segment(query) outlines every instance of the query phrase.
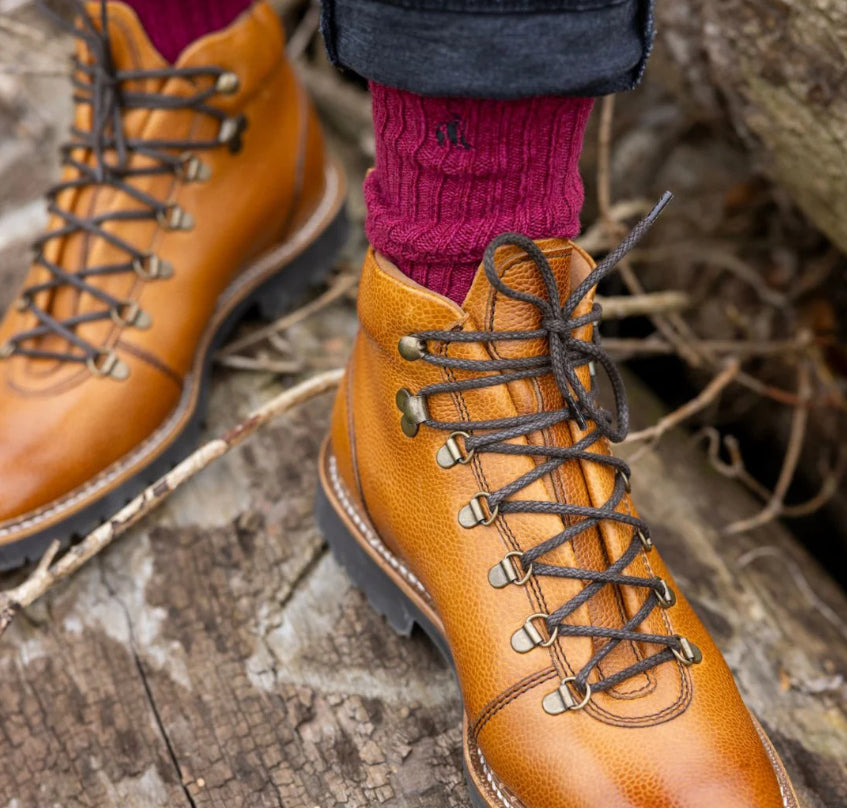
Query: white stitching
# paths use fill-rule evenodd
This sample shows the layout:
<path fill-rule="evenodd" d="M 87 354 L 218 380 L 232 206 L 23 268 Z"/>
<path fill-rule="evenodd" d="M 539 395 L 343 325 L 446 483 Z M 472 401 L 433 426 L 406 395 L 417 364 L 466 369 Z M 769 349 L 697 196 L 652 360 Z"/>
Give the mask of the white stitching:
<path fill-rule="evenodd" d="M 472 747 L 473 752 L 482 769 L 488 783 L 495 795 L 501 802 L 505 808 L 520 808 L 519 804 L 503 792 L 500 787 L 495 775 L 486 762 L 479 747 L 474 744 Z"/>
<path fill-rule="evenodd" d="M 358 509 L 349 497 L 347 488 L 340 476 L 336 459 L 333 454 L 328 461 L 329 476 L 334 492 L 345 512 L 351 519 L 372 548 L 388 563 L 424 596 L 429 599 L 427 592 L 421 583 L 385 546 L 370 526 L 359 513 Z M 504 794 L 500 789 L 493 773 L 487 764 L 478 746 L 469 742 L 483 770 L 488 783 L 505 808 L 521 808 L 517 804 Z"/>
<path fill-rule="evenodd" d="M 422 584 L 411 571 L 396 558 L 385 546 L 370 526 L 360 514 L 357 508 L 348 495 L 347 489 L 338 472 L 336 457 L 331 456 L 328 463 L 330 478 L 334 491 L 343 508 L 372 548 L 410 584 L 416 588 L 429 602 L 430 597 Z"/>
<path fill-rule="evenodd" d="M 754 725 L 767 754 L 775 773 L 783 803 L 784 808 L 798 808 L 797 802 L 790 788 L 787 788 L 786 777 L 779 759 L 768 737 L 754 718 Z"/>

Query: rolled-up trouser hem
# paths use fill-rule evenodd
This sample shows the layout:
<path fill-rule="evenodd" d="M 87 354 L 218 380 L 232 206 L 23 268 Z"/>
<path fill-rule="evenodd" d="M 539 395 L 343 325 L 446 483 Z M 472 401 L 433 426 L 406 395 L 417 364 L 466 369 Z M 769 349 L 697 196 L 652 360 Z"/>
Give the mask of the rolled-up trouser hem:
<path fill-rule="evenodd" d="M 423 95 L 489 98 L 516 98 L 550 94 L 596 96 L 634 88 L 642 76 L 653 40 L 653 0 L 503 0 L 485 5 L 466 0 L 323 0 L 323 33 L 332 61 L 378 83 Z"/>

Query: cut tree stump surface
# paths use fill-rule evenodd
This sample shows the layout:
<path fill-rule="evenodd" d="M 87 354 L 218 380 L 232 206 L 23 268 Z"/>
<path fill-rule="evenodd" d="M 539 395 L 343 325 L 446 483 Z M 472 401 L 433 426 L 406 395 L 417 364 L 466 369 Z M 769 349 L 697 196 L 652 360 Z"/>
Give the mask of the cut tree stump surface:
<path fill-rule="evenodd" d="M 312 514 L 317 450 L 328 419 L 330 395 L 280 420 L 193 480 L 154 515 L 20 617 L 0 641 L 0 806 L 7 808 L 282 806 L 286 808 L 396 806 L 467 808 L 460 749 L 460 704 L 452 674 L 423 636 L 401 639 L 375 614 L 325 549 Z M 637 462 L 635 477 L 636 496 L 682 586 L 724 650 L 746 698 L 773 737 L 809 807 L 842 808 L 847 802 L 847 712 L 844 677 L 847 671 L 846 600 L 779 525 L 750 538 L 724 538 L 718 526 L 750 513 L 755 505 L 735 484 L 718 476 L 683 435 L 670 434 L 657 452 Z M 255 374 L 220 374 L 212 402 L 209 432 L 215 435 L 280 388 L 269 377 Z M 342 303 L 299 328 L 292 338 L 313 349 L 353 333 L 352 307 Z M 642 423 L 655 420 L 656 402 L 635 385 L 634 407 Z M 813 605 L 796 575 L 833 611 L 830 623 Z M 755 547 L 763 554 L 743 564 L 738 560 Z"/>

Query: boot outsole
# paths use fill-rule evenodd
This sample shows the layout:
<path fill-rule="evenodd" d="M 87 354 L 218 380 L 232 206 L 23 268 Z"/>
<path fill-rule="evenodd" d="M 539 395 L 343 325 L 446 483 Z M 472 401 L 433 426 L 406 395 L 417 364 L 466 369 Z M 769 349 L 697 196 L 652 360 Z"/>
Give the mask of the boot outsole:
<path fill-rule="evenodd" d="M 340 515 L 333 496 L 325 487 L 323 478 L 317 492 L 315 513 L 317 523 L 333 555 L 357 588 L 361 590 L 374 610 L 382 616 L 399 635 L 409 638 L 416 625 L 429 638 L 456 674 L 455 664 L 444 634 L 400 588 L 363 547 L 360 540 L 356 538 Z M 493 802 L 485 798 L 477 786 L 471 772 L 466 750 L 463 760 L 464 773 L 473 808 L 507 808 L 506 802 Z M 322 454 L 322 464 L 326 451 L 326 446 Z"/>

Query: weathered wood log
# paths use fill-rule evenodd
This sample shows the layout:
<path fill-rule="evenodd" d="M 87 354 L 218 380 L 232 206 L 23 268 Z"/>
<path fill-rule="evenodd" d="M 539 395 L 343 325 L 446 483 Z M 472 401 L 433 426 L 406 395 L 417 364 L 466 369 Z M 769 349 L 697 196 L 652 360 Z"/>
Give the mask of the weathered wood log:
<path fill-rule="evenodd" d="M 718 117 L 728 112 L 739 133 L 755 142 L 752 150 L 770 176 L 788 190 L 807 216 L 843 250 L 847 252 L 847 4 L 834 0 L 688 0 L 657 3 L 660 45 L 653 73 L 677 89 L 680 99 Z M 659 66 L 666 58 L 674 65 L 672 70 Z"/>
<path fill-rule="evenodd" d="M 468 807 L 460 765 L 459 704 L 452 675 L 424 638 L 399 639 L 350 584 L 325 549 L 311 514 L 318 444 L 328 416 L 329 397 L 280 420 L 194 479 L 158 512 L 15 621 L 0 643 L 0 805 L 33 808 L 49 805 L 137 808 L 228 806 L 417 806 L 421 808 Z M 683 436 L 670 433 L 655 454 L 639 460 L 635 480 L 639 500 L 675 572 L 727 655 L 746 697 L 773 736 L 810 808 L 838 808 L 847 802 L 846 599 L 778 524 L 754 537 L 723 538 L 719 527 L 756 507 L 736 485 L 716 475 Z M 213 400 L 210 430 L 215 435 L 278 387 L 259 374 L 223 374 Z M 350 335 L 354 325 L 350 308 L 338 306 L 298 329 L 298 344 L 315 346 Z M 634 404 L 640 426 L 656 420 L 657 403 L 636 386 Z"/>

